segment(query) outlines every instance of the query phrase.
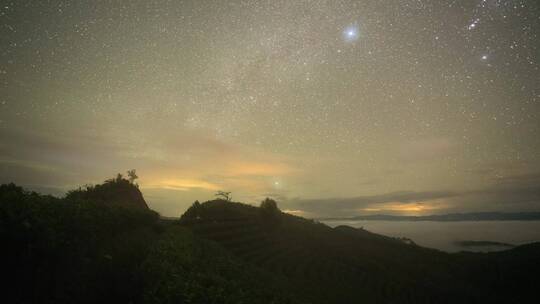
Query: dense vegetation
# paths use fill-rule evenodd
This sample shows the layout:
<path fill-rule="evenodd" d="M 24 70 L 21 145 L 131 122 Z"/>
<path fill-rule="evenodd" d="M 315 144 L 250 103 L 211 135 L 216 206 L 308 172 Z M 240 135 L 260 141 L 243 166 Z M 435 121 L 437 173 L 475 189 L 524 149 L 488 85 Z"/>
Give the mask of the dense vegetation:
<path fill-rule="evenodd" d="M 417 246 L 411 243 L 344 226 L 332 228 L 314 221 L 282 213 L 274 201 L 268 199 L 255 207 L 220 199 L 203 203 L 195 202 L 179 220 L 164 220 L 148 208 L 136 184 L 120 176 L 103 184 L 77 189 L 61 199 L 25 191 L 12 184 L 0 186 L 0 234 L 4 245 L 1 254 L 3 275 L 8 279 L 2 286 L 7 303 L 340 303 L 530 303 L 535 291 L 536 275 L 540 269 L 540 244 L 532 244 L 497 253 L 483 254 L 470 253 L 450 254 Z"/>
<path fill-rule="evenodd" d="M 4 245 L 1 254 L 2 267 L 4 275 L 9 278 L 6 282 L 7 294 L 12 295 L 18 302 L 29 303 L 69 303 L 77 302 L 98 303 L 106 300 L 131 301 L 139 297 L 140 278 L 137 274 L 137 268 L 145 258 L 159 228 L 157 213 L 139 208 L 127 208 L 113 204 L 108 204 L 81 199 L 60 199 L 26 192 L 12 184 L 0 186 L 0 232 Z"/>

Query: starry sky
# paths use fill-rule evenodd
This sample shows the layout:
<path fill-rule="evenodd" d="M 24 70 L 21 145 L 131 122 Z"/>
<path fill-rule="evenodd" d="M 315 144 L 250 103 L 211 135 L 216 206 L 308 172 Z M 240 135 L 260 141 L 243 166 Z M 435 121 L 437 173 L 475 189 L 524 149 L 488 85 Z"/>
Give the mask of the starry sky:
<path fill-rule="evenodd" d="M 195 200 L 209 200 L 217 190 L 232 191 L 233 200 L 256 204 L 266 196 L 275 198 L 282 210 L 305 217 L 348 216 L 377 213 L 413 215 L 478 211 L 540 211 L 540 1 L 530 0 L 285 1 L 2 1 L 0 17 L 0 182 L 13 182 L 41 192 L 61 195 L 68 189 L 103 180 L 136 167 L 140 186 L 151 208 L 167 216 L 178 216 Z"/>

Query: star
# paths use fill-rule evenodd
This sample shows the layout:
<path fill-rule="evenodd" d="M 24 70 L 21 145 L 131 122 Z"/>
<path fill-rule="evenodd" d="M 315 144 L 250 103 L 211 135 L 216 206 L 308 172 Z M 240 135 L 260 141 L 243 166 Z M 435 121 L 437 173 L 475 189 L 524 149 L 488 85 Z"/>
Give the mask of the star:
<path fill-rule="evenodd" d="M 471 30 L 475 29 L 477 26 L 480 20 L 481 19 L 477 18 L 475 19 L 468 25 L 468 29 Z"/>
<path fill-rule="evenodd" d="M 358 27 L 357 25 L 351 25 L 344 29 L 343 34 L 345 41 L 350 42 L 355 41 L 359 38 Z"/>
<path fill-rule="evenodd" d="M 540 76 L 540 61 L 536 60 L 539 0 L 395 1 L 395 5 L 356 4 L 352 1 L 283 1 L 231 1 L 214 3 L 153 0 L 151 6 L 133 7 L 114 1 L 99 1 L 91 8 L 76 1 L 57 0 L 58 9 L 47 9 L 35 1 L 13 1 L 0 7 L 0 28 L 5 28 L 0 46 L 0 130 L 3 142 L 9 142 L 9 164 L 0 160 L 0 183 L 12 180 L 60 188 L 97 178 L 124 163 L 144 169 L 143 184 L 163 187 L 163 197 L 155 201 L 165 216 L 179 216 L 178 206 L 190 206 L 193 200 L 212 196 L 215 184 L 235 194 L 235 200 L 241 201 L 267 193 L 286 193 L 292 197 L 352 197 L 408 189 L 468 191 L 473 188 L 491 187 L 484 167 L 495 167 L 503 175 L 540 171 L 540 94 L 537 83 Z M 190 181 L 181 198 L 168 190 L 170 180 Z M 531 165 L 516 169 L 511 164 L 519 152 L 520 161 Z M 367 177 L 381 182 L 358 187 L 358 182 Z M 39 169 L 34 164 L 53 169 L 49 174 L 29 170 Z M 92 163 L 91 169 L 80 171 L 79 163 Z M 81 179 L 67 176 L 61 172 L 76 172 Z M 485 196 L 486 207 L 491 210 L 491 195 Z M 28 12 L 28 18 L 20 18 L 19 12 Z M 79 155 L 76 163 L 69 155 Z"/>

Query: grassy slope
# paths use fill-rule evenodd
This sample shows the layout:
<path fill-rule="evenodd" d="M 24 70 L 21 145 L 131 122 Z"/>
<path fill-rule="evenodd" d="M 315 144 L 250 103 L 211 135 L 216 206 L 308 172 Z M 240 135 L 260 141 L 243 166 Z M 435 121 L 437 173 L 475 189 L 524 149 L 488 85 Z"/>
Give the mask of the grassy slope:
<path fill-rule="evenodd" d="M 182 225 L 189 228 L 198 236 L 216 241 L 243 260 L 271 272 L 287 277 L 299 295 L 315 303 L 348 303 L 365 301 L 369 303 L 408 303 L 505 302 L 510 299 L 527 300 L 535 289 L 525 286 L 533 280 L 525 269 L 538 269 L 540 253 L 537 246 L 523 249 L 523 253 L 518 257 L 518 251 L 490 254 L 450 254 L 413 245 L 362 230 L 343 226 L 334 228 L 298 217 L 281 213 L 269 218 L 257 207 L 217 200 L 208 202 L 188 210 L 181 219 Z M 501 288 L 506 285 L 514 286 L 513 290 Z"/>

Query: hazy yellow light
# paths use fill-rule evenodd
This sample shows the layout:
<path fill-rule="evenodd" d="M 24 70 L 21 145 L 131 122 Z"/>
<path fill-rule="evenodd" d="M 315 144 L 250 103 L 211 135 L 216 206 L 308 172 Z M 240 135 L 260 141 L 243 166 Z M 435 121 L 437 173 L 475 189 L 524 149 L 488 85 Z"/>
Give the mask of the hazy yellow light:
<path fill-rule="evenodd" d="M 436 201 L 416 202 L 407 203 L 399 202 L 393 202 L 377 204 L 360 209 L 360 211 L 369 212 L 395 212 L 412 215 L 417 214 L 427 213 L 436 210 L 447 208 L 448 205 L 440 200 L 434 200 Z"/>
<path fill-rule="evenodd" d="M 192 179 L 166 179 L 148 184 L 145 188 L 157 188 L 173 190 L 186 191 L 196 188 L 210 190 L 217 190 L 221 188 L 218 185 L 208 182 L 202 180 Z"/>

